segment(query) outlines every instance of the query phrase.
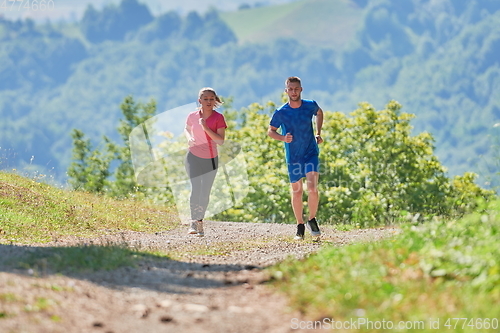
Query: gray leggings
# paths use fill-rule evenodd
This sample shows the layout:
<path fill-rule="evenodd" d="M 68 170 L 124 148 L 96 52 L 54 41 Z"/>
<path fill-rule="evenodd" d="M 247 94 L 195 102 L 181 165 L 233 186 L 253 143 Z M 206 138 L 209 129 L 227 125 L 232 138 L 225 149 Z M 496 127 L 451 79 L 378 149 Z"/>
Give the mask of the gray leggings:
<path fill-rule="evenodd" d="M 209 203 L 209 198 L 212 186 L 214 182 L 218 166 L 218 157 L 206 159 L 198 157 L 189 152 L 187 153 L 185 164 L 186 170 L 191 182 L 190 208 L 191 214 L 191 219 L 196 220 L 203 220 L 206 211 Z"/>

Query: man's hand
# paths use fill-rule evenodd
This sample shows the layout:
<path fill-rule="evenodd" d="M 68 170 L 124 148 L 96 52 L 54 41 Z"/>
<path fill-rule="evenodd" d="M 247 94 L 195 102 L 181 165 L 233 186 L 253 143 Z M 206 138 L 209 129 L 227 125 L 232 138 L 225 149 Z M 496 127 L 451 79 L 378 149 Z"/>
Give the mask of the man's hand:
<path fill-rule="evenodd" d="M 288 143 L 292 142 L 293 138 L 293 137 L 291 133 L 287 133 L 284 137 L 284 142 Z"/>
<path fill-rule="evenodd" d="M 323 142 L 323 140 L 321 136 L 320 135 L 316 135 L 315 137 L 318 144 L 324 143 Z"/>

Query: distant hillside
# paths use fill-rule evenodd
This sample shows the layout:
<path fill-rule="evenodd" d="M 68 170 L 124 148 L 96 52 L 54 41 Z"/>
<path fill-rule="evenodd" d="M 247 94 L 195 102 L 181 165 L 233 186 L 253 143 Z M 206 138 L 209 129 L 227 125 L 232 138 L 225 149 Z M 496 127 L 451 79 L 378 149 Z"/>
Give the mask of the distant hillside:
<path fill-rule="evenodd" d="M 284 78 L 291 75 L 301 76 L 304 83 L 304 97 L 317 100 L 324 110 L 348 113 L 365 100 L 380 110 L 392 98 L 402 103 L 404 112 L 416 114 L 413 124 L 416 134 L 427 130 L 435 139 L 436 155 L 453 176 L 472 170 L 482 175 L 481 184 L 493 176 L 500 177 L 497 166 L 500 162 L 500 127 L 491 127 L 500 121 L 500 1 L 496 0 L 471 1 L 431 0 L 408 1 L 394 0 L 303 0 L 262 8 L 251 3 L 234 12 L 208 11 L 203 14 L 192 12 L 185 15 L 173 10 L 157 16 L 139 0 L 122 0 L 120 4 L 99 8 L 87 8 L 81 20 L 70 24 L 0 19 L 0 169 L 14 168 L 54 174 L 57 179 L 65 180 L 65 171 L 71 160 L 71 130 L 76 127 L 86 133 L 96 146 L 103 144 L 102 135 L 117 138 L 116 127 L 121 116 L 119 105 L 128 94 L 143 102 L 155 98 L 160 112 L 196 101 L 198 89 L 212 85 L 222 97 L 231 97 L 233 107 L 239 109 L 252 103 L 281 102 Z"/>
<path fill-rule="evenodd" d="M 344 0 L 302 0 L 285 4 L 272 6 L 242 9 L 238 11 L 221 13 L 221 18 L 235 33 L 240 42 L 269 42 L 281 38 L 294 38 L 307 45 L 312 45 L 337 48 L 345 46 L 348 42 L 352 41 L 363 20 L 363 10 L 355 2 Z"/>
<path fill-rule="evenodd" d="M 49 19 L 52 21 L 58 21 L 62 19 L 72 21 L 77 21 L 81 19 L 87 7 L 91 5 L 97 9 L 101 9 L 106 6 L 113 5 L 118 5 L 122 0 L 57 0 L 45 1 L 45 3 L 50 2 L 50 8 L 46 8 L 35 10 L 27 7 L 32 3 L 25 0 L 21 7 L 19 2 L 15 3 L 10 0 L 2 0 L 0 3 L 0 16 L 10 20 L 30 18 L 38 22 L 42 23 Z M 157 16 L 169 11 L 175 11 L 179 13 L 184 14 L 190 11 L 196 11 L 203 13 L 212 8 L 222 11 L 232 11 L 236 10 L 241 6 L 249 7 L 256 6 L 263 6 L 281 4 L 297 0 L 264 0 L 260 1 L 256 0 L 185 0 L 181 1 L 149 0 L 140 0 L 140 3 L 147 5 L 150 9 L 153 15 Z"/>

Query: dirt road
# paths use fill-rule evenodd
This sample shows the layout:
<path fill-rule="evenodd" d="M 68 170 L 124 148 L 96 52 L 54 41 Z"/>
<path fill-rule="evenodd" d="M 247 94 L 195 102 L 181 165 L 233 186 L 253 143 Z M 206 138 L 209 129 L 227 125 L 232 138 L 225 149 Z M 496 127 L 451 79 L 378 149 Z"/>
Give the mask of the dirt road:
<path fill-rule="evenodd" d="M 98 244 L 125 243 L 131 247 L 169 253 L 169 258 L 142 261 L 138 267 L 88 273 L 63 273 L 55 274 L 40 267 L 36 269 L 21 269 L 5 264 L 6 258 L 13 258 L 27 251 L 36 251 L 37 247 L 28 247 L 0 245 L 0 332 L 48 332 L 52 333 L 93 332 L 113 333 L 132 332 L 301 332 L 293 329 L 292 320 L 311 320 L 316 318 L 303 318 L 288 307 L 286 298 L 264 283 L 268 278 L 264 268 L 290 256 L 299 259 L 319 250 L 323 246 L 339 246 L 362 240 L 376 240 L 395 231 L 389 228 L 367 229 L 342 232 L 329 227 L 322 227 L 323 234 L 320 242 L 312 242 L 309 233 L 304 241 L 293 241 L 294 225 L 221 222 L 208 222 L 205 227 L 205 237 L 201 238 L 186 233 L 186 226 L 153 234 L 126 232 L 106 235 L 98 239 L 65 239 L 37 246 L 68 246 L 86 243 Z"/>

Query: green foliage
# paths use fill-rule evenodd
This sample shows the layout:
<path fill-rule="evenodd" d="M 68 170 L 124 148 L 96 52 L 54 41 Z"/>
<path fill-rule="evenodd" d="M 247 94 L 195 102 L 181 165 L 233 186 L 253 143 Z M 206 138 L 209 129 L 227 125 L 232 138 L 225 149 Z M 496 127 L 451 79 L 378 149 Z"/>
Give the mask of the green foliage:
<path fill-rule="evenodd" d="M 416 251 L 422 254 L 422 259 L 418 262 L 418 266 L 426 276 L 442 277 L 448 281 L 455 283 L 459 283 L 463 281 L 470 281 L 473 286 L 488 292 L 495 291 L 500 292 L 500 249 L 497 245 L 500 238 L 500 202 L 496 200 L 488 204 L 481 204 L 475 213 L 468 215 L 457 221 L 440 220 L 430 223 L 413 226 L 407 226 L 403 238 L 399 244 L 411 244 L 409 251 Z"/>
<path fill-rule="evenodd" d="M 37 89 L 64 83 L 71 74 L 71 67 L 88 56 L 84 46 L 79 40 L 65 36 L 50 26 L 46 29 L 35 26 L 33 20 L 11 22 L 0 17 L 0 78 L 0 90 L 20 90 L 33 86 Z"/>
<path fill-rule="evenodd" d="M 376 43 L 369 39 L 364 39 L 368 42 L 355 48 L 353 52 L 364 52 L 368 60 L 363 68 L 351 66 L 356 72 L 352 85 L 351 96 L 374 96 L 370 100 L 376 104 L 382 103 L 390 98 L 396 98 L 419 117 L 414 124 L 416 131 L 428 130 L 434 134 L 436 142 L 436 153 L 454 176 L 472 170 L 480 175 L 478 182 L 485 185 L 485 178 L 494 173 L 483 168 L 485 157 L 490 157 L 494 146 L 485 134 L 491 130 L 491 125 L 497 121 L 500 109 L 497 94 L 490 93 L 499 82 L 498 70 L 499 66 L 498 57 L 494 57 L 499 47 L 500 28 L 496 23 L 500 14 L 500 7 L 477 3 L 447 2 L 449 14 L 454 6 L 456 15 L 444 14 L 442 6 L 429 2 L 429 10 L 423 10 L 424 6 L 416 6 L 410 2 L 380 1 L 371 8 L 377 12 L 385 12 L 392 22 L 404 24 L 404 31 L 409 32 L 415 50 L 403 57 L 396 55 L 388 43 L 384 46 L 384 41 Z M 350 65 L 349 54 L 345 54 L 344 62 Z M 379 89 L 380 85 L 386 86 L 383 92 Z M 366 30 L 363 35 L 371 35 Z M 474 71 L 475 76 L 469 76 Z"/>
<path fill-rule="evenodd" d="M 474 176 L 467 174 L 451 183 L 445 175 L 445 169 L 434 155 L 433 140 L 431 134 L 424 132 L 412 137 L 410 121 L 414 116 L 400 111 L 401 105 L 394 101 L 390 101 L 384 110 L 376 111 L 369 103 L 362 103 L 349 117 L 341 113 L 335 113 L 325 118 L 325 143 L 321 150 L 321 158 L 324 169 L 321 176 L 321 187 L 322 193 L 321 208 L 329 212 L 323 217 L 331 221 L 349 221 L 364 226 L 395 222 L 406 214 L 437 215 L 448 216 L 459 213 L 457 205 L 446 198 L 460 196 L 461 213 L 472 210 L 476 197 L 485 197 L 491 194 L 474 184 Z"/>
<path fill-rule="evenodd" d="M 134 177 L 134 170 L 132 164 L 129 143 L 129 137 L 130 133 L 135 127 L 140 125 L 156 113 L 156 102 L 152 99 L 148 104 L 136 103 L 131 96 L 127 96 L 120 106 L 125 119 L 122 119 L 117 130 L 120 135 L 122 141 L 122 145 L 110 143 L 109 148 L 110 153 L 114 154 L 115 159 L 118 163 L 114 173 L 114 181 L 110 185 L 109 194 L 115 197 L 127 197 L 139 189 Z"/>
<path fill-rule="evenodd" d="M 85 139 L 84 133 L 79 130 L 75 129 L 72 134 L 73 142 L 74 146 L 73 151 L 73 162 L 68 170 L 69 181 L 74 189 L 95 193 L 102 193 L 105 188 L 107 179 L 110 174 L 109 169 L 111 158 L 109 155 L 97 150 L 92 150 L 92 145 L 89 139 Z"/>
<path fill-rule="evenodd" d="M 137 40 L 148 44 L 156 40 L 171 40 L 198 41 L 212 48 L 217 47 L 232 42 L 236 42 L 237 40 L 233 32 L 219 17 L 218 11 L 210 10 L 205 15 L 201 16 L 198 12 L 194 11 L 189 12 L 185 18 L 181 18 L 178 13 L 171 11 L 164 14 L 156 18 L 150 23 L 130 33 L 127 37 L 128 40 Z"/>
<path fill-rule="evenodd" d="M 182 23 L 182 19 L 178 13 L 174 11 L 170 11 L 156 18 L 154 21 L 142 28 L 134 34 L 134 38 L 135 38 L 145 43 L 149 43 L 154 40 L 161 39 L 165 39 L 171 37 L 172 35 L 180 30 Z"/>
<path fill-rule="evenodd" d="M 89 139 L 84 140 L 84 134 L 78 130 L 74 130 L 73 135 L 73 162 L 68 171 L 70 182 L 75 189 L 80 189 L 94 193 L 106 193 L 114 197 L 124 198 L 133 195 L 140 190 L 135 180 L 134 170 L 132 164 L 129 143 L 129 137 L 130 133 L 134 128 L 153 116 L 156 111 L 156 102 L 153 100 L 146 104 L 135 102 L 132 96 L 127 96 L 120 106 L 124 119 L 121 120 L 117 129 L 123 144 L 113 143 L 109 138 L 105 137 L 103 139 L 106 144 L 103 152 L 98 149 L 93 150 Z M 112 164 L 116 165 L 114 172 L 111 170 Z"/>
<path fill-rule="evenodd" d="M 271 269 L 271 274 L 277 278 L 276 285 L 290 297 L 294 307 L 312 318 L 333 318 L 340 321 L 362 317 L 377 320 L 382 318 L 393 321 L 423 320 L 427 322 L 428 318 L 441 318 L 441 329 L 448 318 L 497 318 L 497 305 L 500 300 L 500 249 L 498 245 L 500 238 L 500 201 L 496 200 L 487 205 L 481 204 L 476 212 L 458 220 L 446 220 L 436 219 L 423 224 L 404 224 L 401 231 L 394 230 L 395 234 L 388 239 L 376 242 L 363 243 L 340 247 L 329 247 L 300 262 L 290 260 Z"/>
<path fill-rule="evenodd" d="M 119 6 L 107 6 L 100 12 L 95 9 L 92 5 L 88 5 L 81 23 L 81 28 L 84 35 L 88 40 L 94 43 L 99 43 L 108 40 L 123 40 L 127 32 L 136 30 L 142 26 L 151 22 L 153 18 L 147 6 L 141 4 L 136 0 L 122 0 Z"/>

